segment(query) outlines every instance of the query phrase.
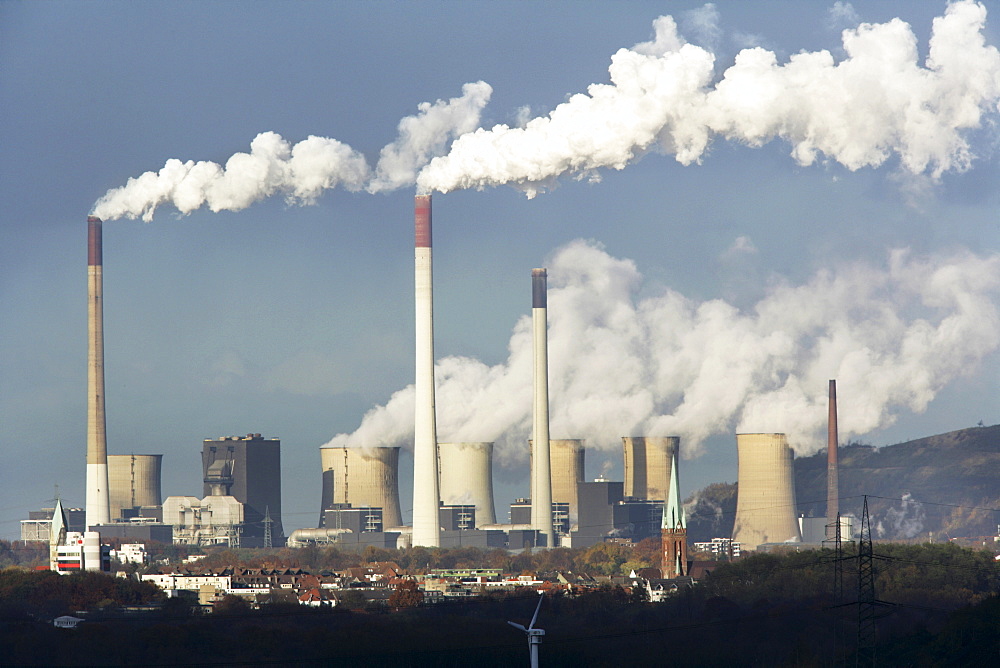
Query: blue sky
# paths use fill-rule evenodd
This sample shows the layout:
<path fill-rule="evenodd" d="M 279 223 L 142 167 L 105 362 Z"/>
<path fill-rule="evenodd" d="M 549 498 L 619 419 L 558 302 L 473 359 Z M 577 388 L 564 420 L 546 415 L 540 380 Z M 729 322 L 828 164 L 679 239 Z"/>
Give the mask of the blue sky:
<path fill-rule="evenodd" d="M 845 57 L 840 30 L 901 17 L 914 33 L 921 64 L 928 53 L 931 20 L 945 12 L 945 2 L 716 2 L 716 30 L 706 30 L 704 5 L 680 2 L 413 2 L 413 3 L 195 2 L 0 2 L 0 446 L 7 462 L 0 473 L 0 537 L 16 538 L 26 511 L 50 504 L 57 488 L 68 505 L 82 505 L 85 473 L 85 218 L 102 194 L 171 159 L 223 162 L 272 130 L 294 144 L 312 135 L 334 138 L 363 154 L 371 167 L 419 104 L 458 97 L 467 82 L 485 81 L 493 88 L 478 125 L 509 124 L 544 116 L 592 83 L 608 83 L 612 53 L 653 39 L 653 19 L 670 13 L 688 41 L 715 52 L 715 80 L 752 44 L 774 52 L 779 65 L 798 52 L 828 49 L 836 62 Z M 686 494 L 714 481 L 735 481 L 737 426 L 788 399 L 792 386 L 813 404 L 826 386 L 814 381 L 851 373 L 852 343 L 875 351 L 870 359 L 899 374 L 875 415 L 857 419 L 853 437 L 880 445 L 997 420 L 997 335 L 960 326 L 949 339 L 948 316 L 968 302 L 921 283 L 921 275 L 958 276 L 989 326 L 999 297 L 994 275 L 1000 239 L 995 97 L 978 127 L 961 132 L 975 157 L 969 169 L 914 176 L 892 151 L 879 166 L 852 170 L 823 154 L 808 166 L 791 157 L 792 143 L 781 137 L 752 148 L 745 141 L 714 137 L 698 163 L 684 165 L 658 149 L 633 161 L 622 170 L 602 168 L 531 198 L 504 184 L 434 196 L 436 357 L 472 360 L 453 375 L 472 383 L 485 368 L 514 379 L 500 389 L 522 387 L 511 361 L 512 331 L 529 311 L 531 267 L 564 267 L 575 282 L 550 272 L 552 289 L 599 295 L 604 267 L 620 282 L 626 315 L 667 330 L 673 317 L 695 321 L 701 305 L 727 305 L 753 351 L 769 345 L 789 348 L 745 372 L 748 383 L 769 385 L 712 414 L 700 432 L 691 416 L 664 424 L 701 433 L 680 482 Z M 159 206 L 151 222 L 123 219 L 104 224 L 106 374 L 109 453 L 163 453 L 165 495 L 199 494 L 202 438 L 257 432 L 282 439 L 285 529 L 315 525 L 320 498 L 319 447 L 338 434 L 352 434 L 373 409 L 413 382 L 412 186 L 376 194 L 331 188 L 310 205 L 288 204 L 279 194 L 236 212 L 203 209 L 181 216 L 170 205 Z M 838 293 L 862 326 L 841 337 L 795 325 L 768 311 Z M 498 472 L 498 517 L 513 497 L 527 495 L 526 445 L 519 453 L 512 444 L 521 437 L 515 428 Z M 607 436 L 616 424 L 578 429 L 588 433 L 553 433 L 553 437 L 593 438 L 587 476 L 596 475 L 607 462 L 619 476 L 622 451 Z M 680 343 L 661 357 L 653 339 L 633 343 L 639 366 L 743 362 L 739 355 L 701 354 L 693 363 Z M 579 377 L 599 351 L 618 350 L 612 326 L 590 347 L 553 349 L 554 369 Z M 642 416 L 621 408 L 636 426 L 654 424 L 695 393 L 667 380 Z M 583 386 L 553 379 L 553 412 L 563 402 L 563 432 L 574 432 L 573 406 Z M 617 312 L 579 307 L 584 331 Z M 999 45 L 996 13 L 986 23 L 987 43 Z M 842 403 L 871 389 L 841 385 Z M 812 418 L 789 419 L 789 430 L 815 428 Z M 717 406 L 719 389 L 708 385 L 701 401 Z M 913 346 L 940 347 L 939 355 L 913 354 Z M 667 294 L 686 305 L 658 311 Z M 910 249 L 893 274 L 892 251 Z M 463 413 L 465 431 L 475 431 L 474 412 Z M 565 339 L 574 342 L 573 322 L 563 321 Z M 879 288 L 851 302 L 873 280 Z M 950 355 L 956 348 L 976 350 L 970 357 Z"/>

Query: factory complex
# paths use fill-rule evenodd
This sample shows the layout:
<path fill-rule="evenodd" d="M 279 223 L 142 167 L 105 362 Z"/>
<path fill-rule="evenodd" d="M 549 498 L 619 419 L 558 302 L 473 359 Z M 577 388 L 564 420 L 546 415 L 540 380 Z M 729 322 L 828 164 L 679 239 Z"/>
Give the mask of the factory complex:
<path fill-rule="evenodd" d="M 531 457 L 529 494 L 498 515 L 493 494 L 493 442 L 439 442 L 436 427 L 434 363 L 431 196 L 415 197 L 415 388 L 412 525 L 404 525 L 399 490 L 400 445 L 320 448 L 321 499 L 317 526 L 286 531 L 281 518 L 281 440 L 256 433 L 207 439 L 201 445 L 203 496 L 163 496 L 160 479 L 163 454 L 107 454 L 104 392 L 103 282 L 102 220 L 88 216 L 88 381 L 86 509 L 41 509 L 22 522 L 22 539 L 51 542 L 53 570 L 107 570 L 102 537 L 204 546 L 255 547 L 330 545 L 359 552 L 369 546 L 392 549 L 415 546 L 500 548 L 512 551 L 558 547 L 587 547 L 609 540 L 637 542 L 650 537 L 661 536 L 663 577 L 685 577 L 689 570 L 686 520 L 679 486 L 680 436 L 622 436 L 625 481 L 584 478 L 585 439 L 550 438 L 547 321 L 547 269 L 532 268 L 532 431 L 528 444 Z M 791 448 L 784 433 L 737 434 L 739 490 L 734 533 L 715 546 L 729 556 L 768 545 L 840 538 L 837 504 L 837 442 L 835 381 L 830 381 L 828 517 L 796 519 Z"/>

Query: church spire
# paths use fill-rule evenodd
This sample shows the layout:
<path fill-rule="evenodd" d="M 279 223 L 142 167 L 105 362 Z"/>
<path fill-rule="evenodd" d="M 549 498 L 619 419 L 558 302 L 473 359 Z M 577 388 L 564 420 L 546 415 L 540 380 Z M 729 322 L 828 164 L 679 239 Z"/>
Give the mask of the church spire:
<path fill-rule="evenodd" d="M 662 552 L 661 571 L 664 578 L 673 578 L 688 575 L 686 529 L 686 520 L 678 480 L 678 468 L 679 458 L 675 452 L 671 463 L 670 486 L 664 506 L 661 527 L 661 538 Z"/>

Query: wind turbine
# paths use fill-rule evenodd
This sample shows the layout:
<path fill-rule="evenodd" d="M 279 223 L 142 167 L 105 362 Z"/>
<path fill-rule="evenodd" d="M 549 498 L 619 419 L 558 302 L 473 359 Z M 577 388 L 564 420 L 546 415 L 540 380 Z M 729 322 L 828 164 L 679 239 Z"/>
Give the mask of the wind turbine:
<path fill-rule="evenodd" d="M 541 643 L 541 636 L 545 635 L 545 631 L 541 629 L 536 629 L 534 626 L 537 619 L 544 594 L 544 590 L 539 592 L 540 597 L 533 616 L 529 625 L 527 628 L 520 624 L 508 620 L 508 624 L 524 632 L 528 635 L 530 663 L 530 668 L 538 668 L 539 664 L 539 646 Z"/>

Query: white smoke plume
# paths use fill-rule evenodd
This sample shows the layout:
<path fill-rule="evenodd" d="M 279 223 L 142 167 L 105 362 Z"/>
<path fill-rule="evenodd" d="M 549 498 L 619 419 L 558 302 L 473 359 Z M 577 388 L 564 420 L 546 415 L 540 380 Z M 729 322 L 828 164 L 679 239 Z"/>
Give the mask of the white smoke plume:
<path fill-rule="evenodd" d="M 803 286 L 779 285 L 751 309 L 741 310 L 719 299 L 697 303 L 670 289 L 638 300 L 642 277 L 633 262 L 612 257 L 595 244 L 577 240 L 558 250 L 549 261 L 550 428 L 554 438 L 585 438 L 589 447 L 618 451 L 622 434 L 680 435 L 686 457 L 697 455 L 707 436 L 738 432 L 785 432 L 800 455 L 825 446 L 828 380 L 835 377 L 841 390 L 839 431 L 844 439 L 890 425 L 902 411 L 922 412 L 940 389 L 1000 346 L 1000 255 L 979 256 L 968 252 L 947 256 L 915 257 L 905 250 L 893 251 L 882 268 L 861 264 L 818 273 Z M 497 462 L 510 465 L 525 458 L 531 426 L 531 319 L 527 314 L 514 326 L 506 362 L 492 366 L 464 357 L 445 357 L 436 363 L 438 433 L 443 441 L 495 441 Z M 398 391 L 385 405 L 369 411 L 355 433 L 337 435 L 328 446 L 412 445 L 413 386 Z"/>
<path fill-rule="evenodd" d="M 355 192 L 363 187 L 370 171 L 364 156 L 335 139 L 312 136 L 293 146 L 275 132 L 263 132 L 251 142 L 250 153 L 237 153 L 230 157 L 224 167 L 214 162 L 169 159 L 161 170 L 129 179 L 124 186 L 110 190 L 95 204 L 93 214 L 105 220 L 140 217 L 148 223 L 152 220 L 156 210 L 161 204 L 171 204 L 183 215 L 204 206 L 213 211 L 239 211 L 262 199 L 283 192 L 289 202 L 310 204 L 325 190 L 339 185 Z"/>
<path fill-rule="evenodd" d="M 923 531 L 926 514 L 923 504 L 913 498 L 909 492 L 903 494 L 898 508 L 890 507 L 885 512 L 884 518 L 876 523 L 875 532 L 878 538 L 899 539 L 913 539 Z"/>
<path fill-rule="evenodd" d="M 908 25 L 897 18 L 884 24 L 865 24 L 842 32 L 846 59 L 837 63 L 828 51 L 798 53 L 781 65 L 774 53 L 757 47 L 744 50 L 715 83 L 715 56 L 705 48 L 686 43 L 671 16 L 654 20 L 654 39 L 617 52 L 610 61 L 610 84 L 594 84 L 545 115 L 511 127 L 503 125 L 473 131 L 493 91 L 484 81 L 464 85 L 462 97 L 418 105 L 418 114 L 400 120 L 397 139 L 383 148 L 374 174 L 362 154 L 335 139 L 312 136 L 294 146 L 271 131 L 254 138 L 250 152 L 233 154 L 224 167 L 212 162 L 169 159 L 159 172 L 148 172 L 109 192 L 96 203 L 93 214 L 108 220 L 124 217 L 151 220 L 158 206 L 171 203 L 182 215 L 206 205 L 213 211 L 242 209 L 263 198 L 282 193 L 290 203 L 310 204 L 325 190 L 340 186 L 351 191 L 383 192 L 414 184 L 423 192 L 512 184 L 532 196 L 556 183 L 563 174 L 599 181 L 601 168 L 621 169 L 653 149 L 672 155 L 684 165 L 700 161 L 716 136 L 758 147 L 779 137 L 790 144 L 793 158 L 804 166 L 828 157 L 852 170 L 879 166 L 895 155 L 906 172 L 935 179 L 947 170 L 965 171 L 975 158 L 964 133 L 981 126 L 984 114 L 996 112 L 1000 89 L 1000 51 L 984 42 L 985 8 L 972 0 L 950 3 L 943 17 L 935 18 L 925 65 L 918 63 L 916 38 Z M 718 40 L 718 12 L 708 5 L 684 16 L 690 27 L 708 44 Z"/>
<path fill-rule="evenodd" d="M 916 38 L 909 25 L 897 18 L 883 24 L 863 24 L 842 34 L 845 59 L 837 63 L 829 51 L 798 53 L 781 65 L 774 53 L 758 47 L 743 50 L 714 86 L 714 55 L 705 49 L 685 42 L 671 17 L 661 17 L 654 22 L 655 40 L 613 54 L 609 71 L 611 84 L 595 84 L 554 109 L 548 116 L 534 118 L 522 127 L 496 126 L 460 136 L 447 156 L 435 158 L 418 176 L 418 186 L 439 192 L 511 184 L 534 196 L 565 174 L 597 180 L 599 168 L 621 169 L 653 149 L 672 155 L 684 165 L 700 161 L 715 136 L 755 146 L 780 138 L 791 145 L 791 157 L 804 166 L 828 157 L 851 170 L 880 166 L 895 155 L 906 172 L 937 177 L 948 170 L 967 170 L 974 156 L 963 132 L 980 127 L 984 114 L 996 112 L 1000 91 L 1000 51 L 984 42 L 985 6 L 969 0 L 949 4 L 943 17 L 935 18 L 925 65 L 919 63 Z"/>
<path fill-rule="evenodd" d="M 492 87 L 482 81 L 464 84 L 462 96 L 446 101 L 438 100 L 434 105 L 426 102 L 419 105 L 419 115 L 406 117 L 399 123 L 397 140 L 382 149 L 373 180 L 366 186 L 369 192 L 387 191 L 414 184 L 418 169 L 424 166 L 432 157 L 444 153 L 450 141 L 458 136 L 474 130 L 479 123 L 482 110 L 488 102 L 492 94 Z"/>
<path fill-rule="evenodd" d="M 274 132 L 262 132 L 251 143 L 249 153 L 236 153 L 222 166 L 214 162 L 168 159 L 162 169 L 129 179 L 124 186 L 110 190 L 95 204 L 93 214 L 105 220 L 140 217 L 149 223 L 160 205 L 171 204 L 183 215 L 205 206 L 214 211 L 239 211 L 266 197 L 282 193 L 290 204 L 311 204 L 325 191 L 339 186 L 353 192 L 367 188 L 370 193 L 414 184 L 417 170 L 435 155 L 443 153 L 451 139 L 476 127 L 482 109 L 490 98 L 493 89 L 482 81 L 464 85 L 462 97 L 418 105 L 418 114 L 400 120 L 398 139 L 383 148 L 374 176 L 364 156 L 347 145 L 335 139 L 313 136 L 293 145 Z"/>

